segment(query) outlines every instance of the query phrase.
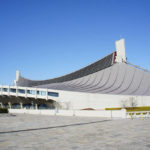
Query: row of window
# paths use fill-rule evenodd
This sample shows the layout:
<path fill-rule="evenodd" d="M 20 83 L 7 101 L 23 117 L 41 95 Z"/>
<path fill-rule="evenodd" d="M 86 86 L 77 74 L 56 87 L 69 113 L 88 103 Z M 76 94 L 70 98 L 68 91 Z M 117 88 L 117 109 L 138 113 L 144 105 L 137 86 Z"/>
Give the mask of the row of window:
<path fill-rule="evenodd" d="M 46 91 L 42 91 L 36 90 L 38 91 L 32 90 L 27 90 L 27 94 L 30 94 L 35 95 L 37 91 L 37 95 L 47 96 L 46 95 Z M 48 96 L 58 97 L 59 95 L 59 93 L 55 92 L 48 92 L 48 94 L 47 92 Z M 18 92 L 22 94 L 25 94 L 25 90 L 23 89 L 18 89 Z M 1 89 L 0 87 L 0 91 L 7 92 L 10 90 L 7 88 L 3 88 Z M 16 93 L 16 89 L 11 88 L 10 91 L 11 92 Z"/>

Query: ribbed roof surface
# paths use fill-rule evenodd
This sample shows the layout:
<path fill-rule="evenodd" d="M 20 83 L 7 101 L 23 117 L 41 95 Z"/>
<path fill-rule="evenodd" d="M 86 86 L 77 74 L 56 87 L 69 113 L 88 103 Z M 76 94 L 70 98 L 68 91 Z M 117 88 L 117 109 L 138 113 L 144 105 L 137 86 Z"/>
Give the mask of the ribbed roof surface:
<path fill-rule="evenodd" d="M 17 85 L 20 86 L 32 87 L 45 88 L 61 90 L 80 92 L 93 93 L 107 94 L 126 95 L 139 95 L 150 96 L 150 74 L 146 71 L 137 68 L 125 63 L 113 63 L 114 59 L 114 53 L 111 54 L 96 62 L 88 66 L 70 74 L 57 78 L 46 80 L 37 81 L 24 78 L 20 76 Z"/>
<path fill-rule="evenodd" d="M 72 91 L 82 92 L 95 93 L 107 94 L 126 95 L 141 95 L 150 96 L 150 73 L 148 73 L 144 71 L 124 63 L 116 63 L 110 67 L 99 71 L 94 73 L 80 78 L 65 82 L 48 84 L 36 86 L 36 87 L 54 89 Z"/>
<path fill-rule="evenodd" d="M 19 79 L 19 81 L 17 81 L 17 85 L 20 86 L 30 87 L 35 86 L 48 84 L 55 83 L 59 83 L 69 81 L 83 77 L 94 73 L 109 67 L 113 64 L 113 59 L 114 53 L 111 54 L 90 65 L 72 73 L 65 75 L 61 77 L 56 78 L 47 80 L 39 80 L 41 81 L 30 80 L 20 76 Z"/>

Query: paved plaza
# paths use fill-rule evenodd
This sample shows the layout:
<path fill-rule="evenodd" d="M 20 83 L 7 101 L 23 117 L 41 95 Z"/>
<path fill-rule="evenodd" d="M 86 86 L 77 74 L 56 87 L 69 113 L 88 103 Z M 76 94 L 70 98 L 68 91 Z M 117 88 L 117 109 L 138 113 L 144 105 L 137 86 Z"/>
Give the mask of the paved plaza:
<path fill-rule="evenodd" d="M 113 119 L 113 120 L 105 118 L 76 117 L 47 116 L 38 115 L 16 114 L 10 115 L 12 114 L 0 114 L 0 150 L 135 150 L 133 149 L 140 150 L 150 150 L 150 118 L 145 118 L 144 120 L 140 119 L 136 119 L 132 120 L 128 119 Z"/>

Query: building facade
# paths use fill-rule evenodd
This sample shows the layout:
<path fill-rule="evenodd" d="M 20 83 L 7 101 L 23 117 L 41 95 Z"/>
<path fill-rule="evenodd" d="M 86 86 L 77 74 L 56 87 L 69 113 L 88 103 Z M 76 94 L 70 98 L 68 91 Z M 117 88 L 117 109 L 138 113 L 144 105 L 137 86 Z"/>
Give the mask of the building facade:
<path fill-rule="evenodd" d="M 41 81 L 32 80 L 22 77 L 19 71 L 16 72 L 15 86 L 0 86 L 0 99 L 1 107 L 7 106 L 8 107 L 14 107 L 18 106 L 18 108 L 29 107 L 29 108 L 33 107 L 37 109 L 44 108 L 55 109 L 53 108 L 68 109 L 75 109 L 73 110 L 82 109 L 90 109 L 99 110 L 107 108 L 124 107 L 131 107 L 132 105 L 141 106 L 150 106 L 150 72 L 131 64 L 127 62 L 125 45 L 125 41 L 126 40 L 122 39 L 116 42 L 116 51 L 92 64 L 72 73 L 57 78 L 46 80 L 39 80 Z"/>

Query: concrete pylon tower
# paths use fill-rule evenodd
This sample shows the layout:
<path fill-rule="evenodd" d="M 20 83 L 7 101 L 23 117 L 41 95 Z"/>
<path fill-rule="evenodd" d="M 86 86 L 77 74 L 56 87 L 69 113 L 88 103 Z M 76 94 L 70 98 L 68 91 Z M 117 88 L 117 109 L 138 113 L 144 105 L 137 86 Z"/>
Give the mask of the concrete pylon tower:
<path fill-rule="evenodd" d="M 117 41 L 116 42 L 116 50 L 117 54 L 116 59 L 115 61 L 119 63 L 126 62 L 127 61 L 126 54 L 125 43 L 125 39 L 121 39 Z"/>
<path fill-rule="evenodd" d="M 18 69 L 16 72 L 16 80 L 14 80 L 15 86 L 17 86 L 17 83 L 19 79 L 20 75 L 20 71 Z"/>

